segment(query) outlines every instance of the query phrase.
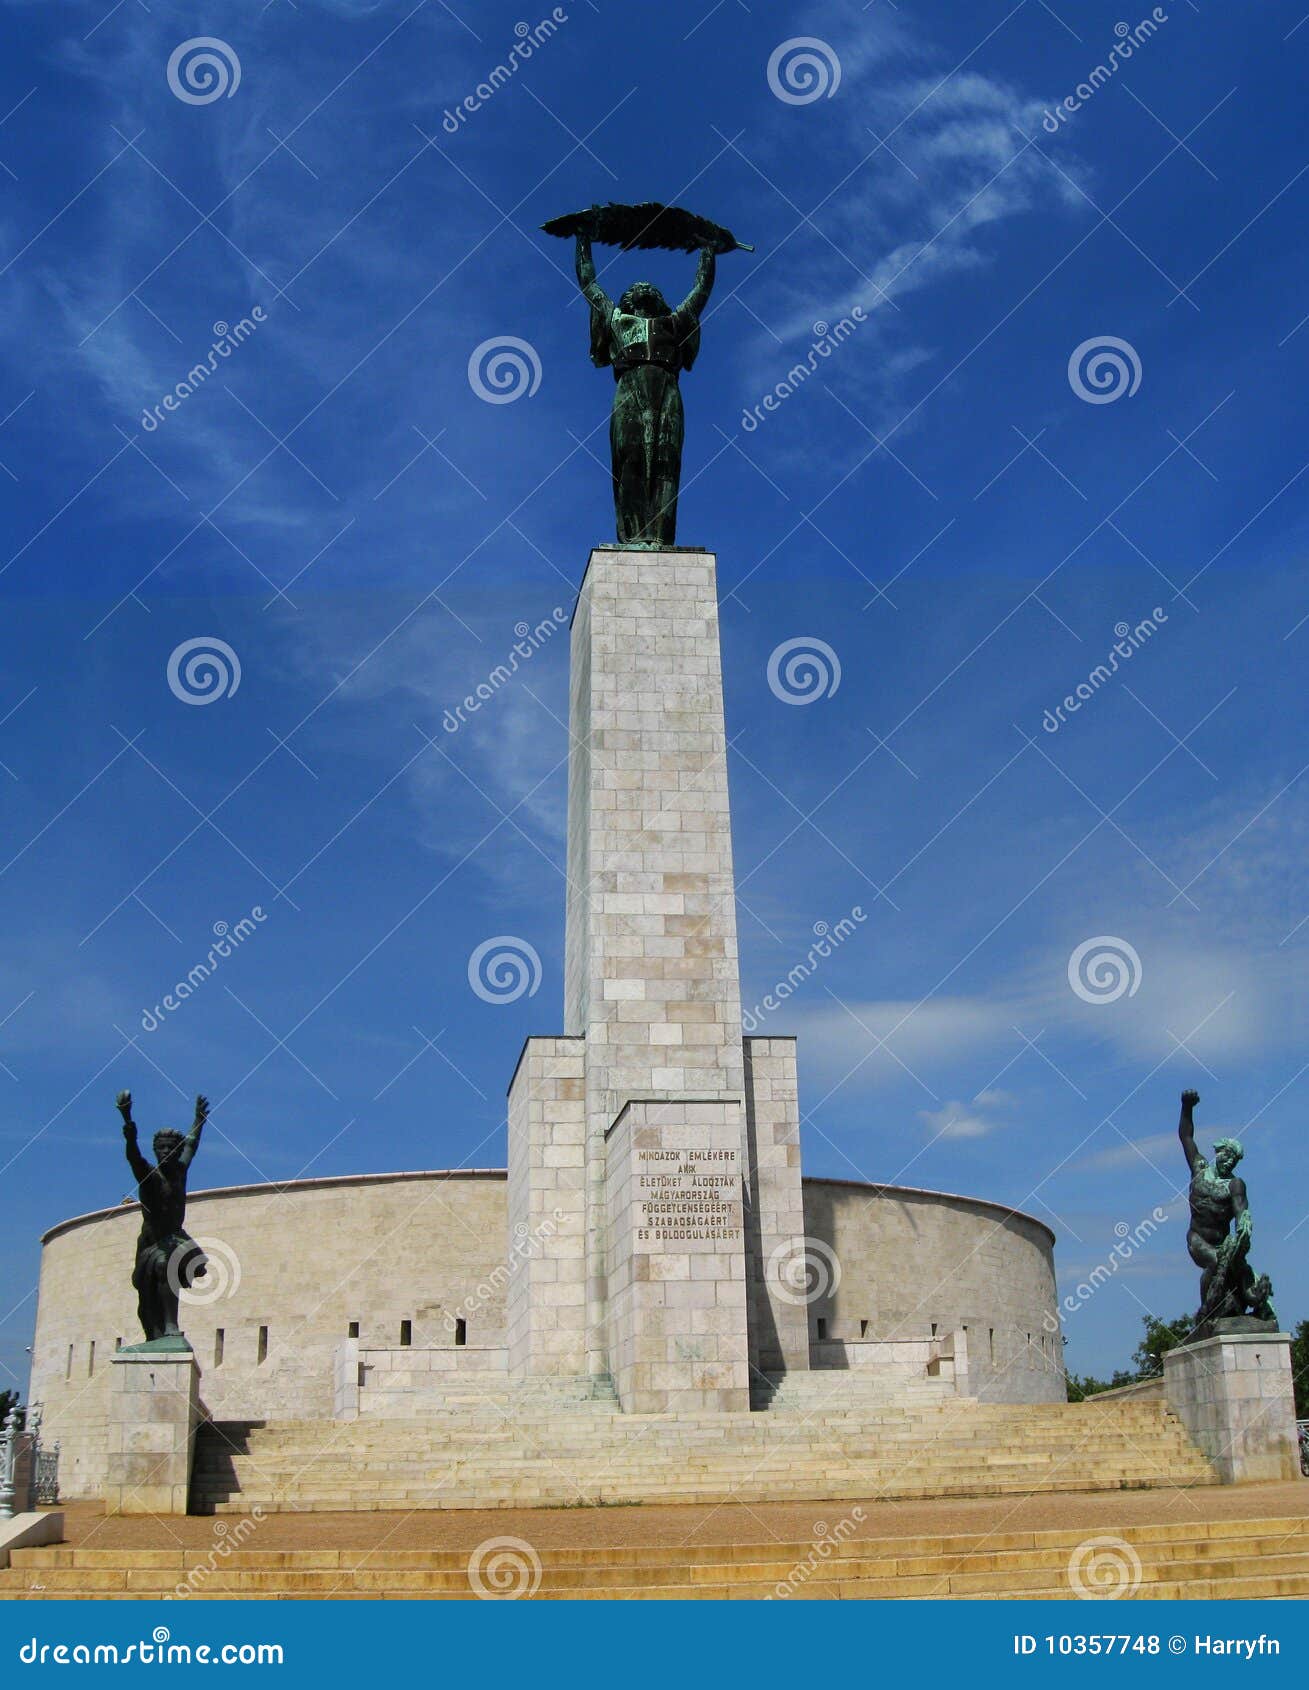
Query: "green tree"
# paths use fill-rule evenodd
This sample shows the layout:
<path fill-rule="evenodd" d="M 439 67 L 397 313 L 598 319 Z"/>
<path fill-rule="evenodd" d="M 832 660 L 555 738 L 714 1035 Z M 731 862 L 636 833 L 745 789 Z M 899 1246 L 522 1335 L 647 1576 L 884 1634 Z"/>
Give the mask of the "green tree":
<path fill-rule="evenodd" d="M 0 1426 L 4 1423 L 13 1407 L 17 1406 L 19 1398 L 16 1391 L 9 1389 L 0 1390 Z"/>
<path fill-rule="evenodd" d="M 1146 1315 L 1143 1319 L 1145 1334 L 1133 1354 L 1136 1381 L 1157 1378 L 1163 1374 L 1163 1355 L 1186 1341 L 1194 1331 L 1194 1318 L 1190 1315 L 1184 1315 L 1172 1321 L 1164 1321 L 1153 1315 Z"/>
<path fill-rule="evenodd" d="M 1116 1389 L 1137 1382 L 1137 1375 L 1118 1369 L 1109 1380 L 1099 1379 L 1091 1375 L 1081 1376 L 1071 1373 L 1067 1375 L 1067 1387 L 1069 1402 L 1077 1402 L 1105 1391 Z"/>
<path fill-rule="evenodd" d="M 1295 1411 L 1298 1419 L 1309 1419 L 1309 1320 L 1301 1320 L 1294 1331 L 1291 1349 L 1295 1399 Z"/>

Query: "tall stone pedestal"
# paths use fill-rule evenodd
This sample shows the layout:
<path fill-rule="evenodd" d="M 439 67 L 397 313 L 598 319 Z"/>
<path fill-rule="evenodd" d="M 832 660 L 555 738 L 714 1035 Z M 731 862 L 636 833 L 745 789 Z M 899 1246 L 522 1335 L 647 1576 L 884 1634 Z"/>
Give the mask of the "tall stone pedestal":
<path fill-rule="evenodd" d="M 749 1411 L 749 1346 L 742 1200 L 741 1109 L 737 1101 L 630 1101 L 610 1128 L 606 1142 L 608 1343 L 610 1367 L 622 1407 L 635 1413 Z"/>
<path fill-rule="evenodd" d="M 600 546 L 591 555 L 572 623 L 564 1037 L 529 1040 L 509 1095 L 510 1250 L 531 1248 L 511 1280 L 507 1300 L 510 1375 L 612 1374 L 625 1410 L 748 1409 L 750 1368 L 771 1372 L 808 1367 L 807 1313 L 768 1265 L 802 1252 L 804 1228 L 793 1043 L 784 1039 L 743 1040 L 715 557 L 694 547 L 660 551 Z"/>
<path fill-rule="evenodd" d="M 199 1370 L 191 1348 L 161 1349 L 141 1348 L 117 1352 L 112 1358 L 104 1511 L 109 1514 L 186 1514 L 195 1437 L 200 1415 L 198 1390 Z"/>
<path fill-rule="evenodd" d="M 1290 1480 L 1300 1473 L 1289 1334 L 1228 1333 L 1174 1349 L 1164 1355 L 1165 1399 L 1226 1483 Z"/>

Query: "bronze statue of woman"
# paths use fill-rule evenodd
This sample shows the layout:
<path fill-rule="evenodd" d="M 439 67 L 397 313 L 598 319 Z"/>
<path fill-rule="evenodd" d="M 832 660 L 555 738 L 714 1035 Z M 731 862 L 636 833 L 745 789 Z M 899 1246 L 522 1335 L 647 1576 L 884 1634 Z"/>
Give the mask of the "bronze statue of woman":
<path fill-rule="evenodd" d="M 711 246 L 702 248 L 694 287 L 676 311 L 670 308 L 658 288 L 648 282 L 637 282 L 614 304 L 597 281 L 589 234 L 576 235 L 576 268 L 579 285 L 591 308 L 591 359 L 597 367 L 612 366 L 616 382 L 610 429 L 613 490 L 618 540 L 625 545 L 658 548 L 674 546 L 684 433 L 684 415 L 679 386 L 680 371 L 691 369 L 700 348 L 699 322 L 715 281 L 715 252 Z"/>

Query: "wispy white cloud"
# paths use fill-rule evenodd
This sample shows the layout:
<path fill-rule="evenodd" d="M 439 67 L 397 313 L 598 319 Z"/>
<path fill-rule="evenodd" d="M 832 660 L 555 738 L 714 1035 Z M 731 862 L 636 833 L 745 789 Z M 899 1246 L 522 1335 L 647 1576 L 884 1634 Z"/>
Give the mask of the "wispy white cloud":
<path fill-rule="evenodd" d="M 1007 1094 L 994 1089 L 980 1091 L 971 1102 L 950 1101 L 938 1109 L 919 1111 L 919 1117 L 931 1138 L 959 1139 L 983 1137 L 1005 1125 L 995 1117 L 994 1111 L 1008 1106 L 1012 1101 Z"/>
<path fill-rule="evenodd" d="M 767 328 L 751 338 L 740 379 L 746 396 L 759 387 L 761 373 L 815 340 L 815 323 L 836 324 L 860 307 L 872 321 L 822 368 L 822 380 L 841 392 L 876 432 L 903 421 L 905 380 L 937 353 L 904 308 L 912 296 L 997 262 L 1004 227 L 1031 213 L 1085 214 L 1086 203 L 1077 190 L 1089 173 L 1066 151 L 1056 171 L 1039 149 L 1046 96 L 972 67 L 955 70 L 904 14 L 872 13 L 858 0 L 832 0 L 803 17 L 804 33 L 828 41 L 841 60 L 842 80 L 837 96 L 798 113 L 780 104 L 755 165 L 765 174 L 794 142 L 794 119 L 825 126 L 825 156 L 831 157 L 832 183 L 816 181 L 804 209 L 814 215 L 784 247 L 791 262 L 769 264 L 751 298 Z M 802 406 L 788 412 L 788 434 L 771 449 L 804 459 L 807 449 Z M 838 195 L 826 195 L 850 172 Z M 760 199 L 767 205 L 768 189 L 759 181 Z"/>

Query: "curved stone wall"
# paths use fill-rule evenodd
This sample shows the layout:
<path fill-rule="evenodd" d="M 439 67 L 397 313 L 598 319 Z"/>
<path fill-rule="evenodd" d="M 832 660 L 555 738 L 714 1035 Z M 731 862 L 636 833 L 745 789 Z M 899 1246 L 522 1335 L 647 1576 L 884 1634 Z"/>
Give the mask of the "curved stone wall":
<path fill-rule="evenodd" d="M 1066 1394 L 1058 1320 L 1051 1229 L 1029 1215 L 981 1200 L 908 1188 L 873 1186 L 851 1181 L 808 1178 L 803 1181 L 806 1232 L 831 1249 L 840 1270 L 827 1272 L 836 1288 L 810 1305 L 812 1365 L 859 1365 L 859 1341 L 935 1334 L 945 1339 L 957 1335 L 956 1367 L 960 1392 L 987 1400 L 1024 1403 L 1065 1401 Z M 811 1266 L 820 1280 L 827 1266 L 818 1250 Z"/>
<path fill-rule="evenodd" d="M 342 1339 L 355 1335 L 363 1346 L 460 1349 L 459 1367 L 504 1368 L 507 1182 L 502 1169 L 351 1176 L 194 1192 L 189 1199 L 188 1228 L 211 1255 L 210 1275 L 182 1316 L 200 1365 L 203 1406 L 217 1419 L 331 1418 L 333 1411 L 333 1353 Z M 1062 1401 L 1064 1388 L 1055 1339 L 1052 1233 L 1032 1218 L 974 1199 L 833 1180 L 804 1180 L 805 1232 L 840 1261 L 840 1283 L 809 1308 L 814 1365 L 855 1367 L 874 1353 L 858 1346 L 892 1337 L 948 1336 L 967 1326 L 967 1374 L 959 1388 L 998 1401 Z M 63 1221 L 44 1236 L 30 1398 L 45 1405 L 47 1441 L 61 1441 L 61 1490 L 68 1498 L 95 1492 L 103 1472 L 110 1358 L 116 1346 L 140 1341 L 130 1277 L 140 1212 L 134 1203 Z"/>

